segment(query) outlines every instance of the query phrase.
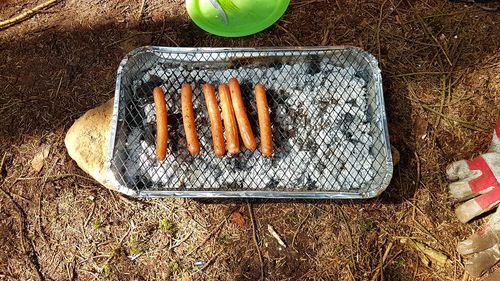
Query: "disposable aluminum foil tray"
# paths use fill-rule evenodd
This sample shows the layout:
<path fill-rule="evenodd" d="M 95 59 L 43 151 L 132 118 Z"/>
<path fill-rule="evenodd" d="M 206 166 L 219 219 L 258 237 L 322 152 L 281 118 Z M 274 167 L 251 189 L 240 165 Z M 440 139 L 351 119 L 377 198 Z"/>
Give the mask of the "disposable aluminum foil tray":
<path fill-rule="evenodd" d="M 134 50 L 124 58 L 118 69 L 107 166 L 119 191 L 135 196 L 150 197 L 172 196 L 193 197 L 307 198 L 312 199 L 339 198 L 370 198 L 378 195 L 387 187 L 392 176 L 392 162 L 388 137 L 380 70 L 374 57 L 361 49 L 350 47 L 306 48 L 173 48 L 148 46 Z M 204 83 L 212 83 L 216 89 L 219 84 L 228 82 L 231 77 L 236 77 L 240 83 L 247 113 L 258 144 L 260 144 L 257 114 L 253 90 L 256 83 L 261 83 L 266 87 L 271 119 L 274 151 L 271 158 L 262 157 L 259 149 L 252 151 L 244 149 L 237 155 L 217 157 L 213 153 L 210 125 L 201 88 Z M 201 154 L 193 156 L 188 153 L 182 121 L 180 102 L 181 83 L 190 83 L 193 87 L 193 105 L 197 130 L 201 145 Z M 163 87 L 168 110 L 169 143 L 166 161 L 155 160 L 156 120 L 152 91 L 155 86 Z"/>

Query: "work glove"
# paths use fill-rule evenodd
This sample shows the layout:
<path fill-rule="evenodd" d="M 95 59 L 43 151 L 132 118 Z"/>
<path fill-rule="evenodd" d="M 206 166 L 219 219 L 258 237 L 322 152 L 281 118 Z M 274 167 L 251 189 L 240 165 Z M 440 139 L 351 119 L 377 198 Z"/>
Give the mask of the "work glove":
<path fill-rule="evenodd" d="M 496 124 L 491 145 L 488 152 L 470 160 L 461 160 L 453 163 L 448 166 L 446 171 L 450 180 L 455 181 L 449 185 L 450 194 L 455 200 L 466 201 L 456 208 L 455 212 L 460 221 L 467 222 L 475 217 L 492 209 L 498 205 L 500 201 L 500 115 Z M 471 276 L 478 277 L 482 275 L 500 260 L 500 208 L 492 215 L 488 223 L 466 240 L 459 243 L 456 250 L 462 255 L 468 256 L 465 262 L 465 268 Z M 488 280 L 500 280 L 500 269 L 488 276 Z"/>

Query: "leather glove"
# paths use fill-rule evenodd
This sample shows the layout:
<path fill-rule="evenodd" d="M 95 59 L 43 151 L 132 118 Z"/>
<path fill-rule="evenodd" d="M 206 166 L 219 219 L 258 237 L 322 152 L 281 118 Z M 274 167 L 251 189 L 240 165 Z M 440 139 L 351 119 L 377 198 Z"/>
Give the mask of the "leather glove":
<path fill-rule="evenodd" d="M 475 217 L 492 209 L 498 205 L 500 201 L 500 115 L 495 128 L 492 143 L 488 152 L 470 160 L 460 160 L 449 165 L 446 172 L 450 180 L 456 181 L 450 184 L 449 188 L 451 196 L 459 201 L 466 201 L 455 209 L 455 211 L 460 221 L 467 222 Z M 471 276 L 477 277 L 483 274 L 500 260 L 500 207 L 491 217 L 488 223 L 466 240 L 459 243 L 457 249 L 460 254 L 468 257 L 465 263 L 465 268 Z M 500 269 L 494 273 L 488 276 L 488 280 L 500 280 Z"/>

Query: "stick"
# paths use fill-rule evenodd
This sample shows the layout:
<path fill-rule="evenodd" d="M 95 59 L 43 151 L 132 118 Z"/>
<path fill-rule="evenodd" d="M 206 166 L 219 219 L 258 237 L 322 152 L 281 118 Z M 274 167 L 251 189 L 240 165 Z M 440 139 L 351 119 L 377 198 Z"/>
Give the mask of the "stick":
<path fill-rule="evenodd" d="M 7 152 L 5 152 L 3 156 L 1 161 L 0 162 L 0 172 L 2 171 L 5 161 L 7 154 Z"/>
<path fill-rule="evenodd" d="M 15 180 L 20 181 L 30 180 L 47 179 L 45 180 L 54 179 L 59 179 L 67 177 L 75 177 L 92 181 L 96 181 L 94 179 L 76 174 L 62 174 L 58 175 L 45 176 L 33 177 L 21 177 Z"/>
<path fill-rule="evenodd" d="M 444 267 L 451 264 L 451 262 L 447 256 L 441 252 L 430 247 L 422 243 L 405 238 L 403 238 L 399 240 L 402 244 L 406 244 L 411 247 L 415 249 L 426 257 L 430 258 L 434 263 L 442 267 Z"/>
<path fill-rule="evenodd" d="M 26 219 L 26 215 L 24 211 L 10 195 L 9 193 L 2 188 L 0 188 L 0 193 L 10 201 L 14 207 L 14 208 L 18 213 L 19 217 L 20 229 L 20 238 L 22 247 L 24 253 L 27 257 L 29 262 L 34 269 L 37 279 L 41 281 L 45 280 L 41 270 L 40 264 L 33 245 L 32 241 L 28 240 L 27 236 Z M 29 245 L 27 250 L 25 244 Z"/>
<path fill-rule="evenodd" d="M 458 123 L 462 125 L 464 127 L 472 130 L 481 131 L 486 131 L 486 128 L 476 125 L 472 122 L 470 122 L 456 118 L 451 117 L 444 114 L 426 105 L 422 104 L 420 104 L 421 107 L 436 114 L 441 116 L 449 121 L 453 121 Z"/>
<path fill-rule="evenodd" d="M 417 152 L 416 151 L 414 153 L 416 162 L 417 178 L 416 183 L 416 187 L 417 189 L 420 185 L 421 171 L 420 164 L 420 160 Z"/>
<path fill-rule="evenodd" d="M 380 9 L 379 18 L 376 31 L 376 35 L 378 54 L 378 59 L 381 60 L 381 53 L 380 34 L 380 30 L 382 22 L 383 13 L 383 9 L 385 4 L 387 1 L 388 0 L 384 0 L 384 1 L 381 5 Z"/>
<path fill-rule="evenodd" d="M 392 75 L 389 76 L 394 77 L 401 77 L 410 76 L 425 75 L 429 75 L 446 74 L 450 72 L 431 71 L 427 71 L 429 72 L 419 72 L 407 73 Z"/>
<path fill-rule="evenodd" d="M 384 266 L 384 264 L 393 245 L 393 242 L 390 242 L 386 249 L 380 262 L 379 265 L 376 270 L 375 274 L 372 276 L 371 281 L 376 281 L 381 273 L 382 272 L 381 270 Z M 381 280 L 383 279 L 381 278 L 380 278 Z"/>
<path fill-rule="evenodd" d="M 19 23 L 37 14 L 39 11 L 56 4 L 60 0 L 49 0 L 36 6 L 30 9 L 28 9 L 24 11 L 18 15 L 10 18 L 6 20 L 0 22 L 0 29 Z"/>
<path fill-rule="evenodd" d="M 145 4 L 145 0 L 142 0 L 139 8 L 138 15 L 138 22 L 140 22 L 143 12 L 143 11 Z"/>
<path fill-rule="evenodd" d="M 311 213 L 310 211 L 307 215 L 302 221 L 297 228 L 293 236 L 291 246 L 295 249 L 294 245 L 296 237 L 300 230 L 303 225 L 309 217 L 311 214 Z"/>
<path fill-rule="evenodd" d="M 255 227 L 255 223 L 254 219 L 253 212 L 251 204 L 247 201 L 247 206 L 251 221 L 252 226 L 253 238 L 254 243 L 259 257 L 260 267 L 260 279 L 258 280 L 264 280 L 264 267 L 263 260 L 260 249 L 258 244 L 256 231 Z"/>
<path fill-rule="evenodd" d="M 205 264 L 200 270 L 201 271 L 205 270 L 207 267 L 211 265 L 224 250 L 225 249 L 222 249 L 219 251 L 206 263 Z"/>
<path fill-rule="evenodd" d="M 202 246 L 216 233 L 220 230 L 225 223 L 227 218 L 225 217 L 222 221 L 213 231 L 209 233 L 205 239 L 196 247 L 187 254 L 185 255 L 186 257 L 190 255 L 195 252 Z"/>
<path fill-rule="evenodd" d="M 347 221 L 346 217 L 341 207 L 337 209 L 339 210 L 345 225 L 349 240 L 351 248 L 354 248 L 354 245 L 352 235 L 349 224 Z M 352 265 L 356 265 L 355 261 L 353 256 L 351 254 L 351 261 Z M 355 280 L 354 278 L 353 280 Z"/>
<path fill-rule="evenodd" d="M 42 199 L 45 188 L 47 181 L 47 179 L 52 172 L 57 162 L 57 159 L 49 170 L 48 170 L 46 175 L 44 175 L 42 185 L 40 189 L 40 194 L 38 202 L 38 217 L 37 219 L 39 231 L 41 236 L 45 243 L 47 243 L 47 242 L 44 231 L 43 232 L 42 221 Z"/>

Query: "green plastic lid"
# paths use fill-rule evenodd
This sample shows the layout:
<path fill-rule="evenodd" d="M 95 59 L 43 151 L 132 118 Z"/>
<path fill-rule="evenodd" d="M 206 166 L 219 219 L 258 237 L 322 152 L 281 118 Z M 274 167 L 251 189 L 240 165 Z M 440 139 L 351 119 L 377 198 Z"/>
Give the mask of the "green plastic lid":
<path fill-rule="evenodd" d="M 261 31 L 267 28 L 276 22 L 285 12 L 289 4 L 290 0 L 219 0 L 217 1 L 226 14 L 227 24 L 225 20 L 213 5 L 210 0 L 186 0 L 187 12 L 192 19 L 199 27 L 208 32 L 217 35 L 227 37 L 239 37 L 253 34 Z"/>

